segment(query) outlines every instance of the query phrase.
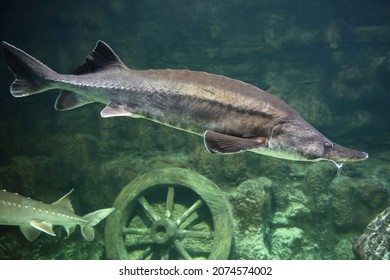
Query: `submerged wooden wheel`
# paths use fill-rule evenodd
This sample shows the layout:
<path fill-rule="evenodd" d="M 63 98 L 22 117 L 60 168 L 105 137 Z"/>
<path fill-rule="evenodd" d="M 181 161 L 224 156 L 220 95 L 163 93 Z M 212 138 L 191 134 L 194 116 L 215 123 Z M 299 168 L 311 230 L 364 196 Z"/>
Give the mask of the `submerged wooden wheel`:
<path fill-rule="evenodd" d="M 115 211 L 107 218 L 105 230 L 105 238 L 106 254 L 109 259 L 227 259 L 229 255 L 232 241 L 233 231 L 232 217 L 229 205 L 222 191 L 211 181 L 195 172 L 179 168 L 156 169 L 141 175 L 124 187 L 114 202 Z"/>

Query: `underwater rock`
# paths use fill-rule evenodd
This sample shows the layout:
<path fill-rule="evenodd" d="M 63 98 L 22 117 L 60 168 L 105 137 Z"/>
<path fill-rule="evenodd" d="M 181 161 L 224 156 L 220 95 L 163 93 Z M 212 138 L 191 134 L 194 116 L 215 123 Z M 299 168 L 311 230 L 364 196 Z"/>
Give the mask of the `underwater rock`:
<path fill-rule="evenodd" d="M 239 227 L 244 230 L 248 229 L 250 225 L 258 226 L 271 218 L 271 191 L 272 181 L 265 177 L 259 177 L 259 178 L 248 180 L 241 183 L 236 190 L 230 197 L 229 200 L 234 210 L 235 217 L 239 217 Z"/>
<path fill-rule="evenodd" d="M 367 259 L 376 260 L 381 259 L 386 260 L 390 260 L 390 207 L 382 212 L 373 219 L 368 225 L 364 232 L 356 241 L 353 246 L 353 251 L 357 258 L 362 259 Z"/>
<path fill-rule="evenodd" d="M 332 198 L 333 219 L 335 224 L 336 228 L 346 230 L 351 227 L 354 223 L 353 187 L 355 180 L 354 181 L 349 178 L 343 177 L 335 179 L 331 186 Z"/>
<path fill-rule="evenodd" d="M 352 250 L 352 243 L 350 240 L 346 239 L 343 239 L 335 246 L 334 251 L 335 255 L 334 259 L 341 260 L 349 260 L 354 259 L 354 256 Z"/>
<path fill-rule="evenodd" d="M 323 218 L 329 211 L 331 207 L 330 202 L 330 197 L 329 186 L 332 181 L 336 175 L 336 168 L 332 165 L 328 163 L 320 163 L 315 165 L 310 165 L 305 178 L 304 191 L 309 200 L 308 205 L 313 215 L 318 215 Z"/>
<path fill-rule="evenodd" d="M 270 252 L 271 259 L 295 260 L 300 259 L 321 259 L 320 251 L 319 247 L 315 242 L 307 240 L 305 232 L 301 229 L 296 227 L 284 227 L 275 229 L 270 238 L 271 247 Z"/>
<path fill-rule="evenodd" d="M 222 171 L 222 176 L 228 180 L 229 181 L 239 182 L 246 178 L 246 173 L 247 167 L 244 154 L 239 154 L 235 155 L 228 155 L 221 157 L 222 164 L 221 173 Z"/>
<path fill-rule="evenodd" d="M 95 238 L 92 242 L 87 242 L 82 238 L 81 234 L 75 234 L 67 238 L 65 231 L 57 226 L 53 227 L 53 229 L 57 236 L 52 238 L 42 235 L 32 242 L 27 241 L 17 227 L 4 227 L 5 231 L 1 231 L 0 240 L 0 260 L 16 260 L 20 259 L 25 260 L 93 260 L 104 259 L 104 242 L 102 232 L 103 232 L 102 225 L 96 225 Z"/>
<path fill-rule="evenodd" d="M 265 241 L 267 238 L 265 233 L 265 229 L 263 227 L 249 226 L 248 229 L 242 232 L 237 230 L 235 237 L 235 248 L 233 257 L 234 259 L 251 260 L 266 260 L 270 259 L 270 255 Z"/>
<path fill-rule="evenodd" d="M 97 233 L 96 231 L 96 239 L 91 242 L 80 242 L 79 240 L 71 242 L 61 242 L 53 255 L 53 259 L 59 259 L 70 260 L 74 259 L 79 260 L 99 260 L 104 259 L 104 241 L 101 232 L 104 232 L 100 225 Z"/>
<path fill-rule="evenodd" d="M 376 214 L 388 201 L 388 189 L 379 182 L 373 179 L 367 179 L 343 177 L 339 177 L 332 181 L 331 187 L 332 199 L 333 218 L 336 229 L 343 231 L 351 230 L 351 228 L 359 229 L 363 229 Z"/>
<path fill-rule="evenodd" d="M 367 180 L 363 180 L 355 187 L 358 196 L 363 203 L 373 209 L 379 208 L 380 207 L 384 205 L 384 204 L 388 199 L 389 190 L 383 185 L 380 182 L 373 179 L 365 179 Z"/>
<path fill-rule="evenodd" d="M 206 176 L 212 173 L 213 173 L 214 168 L 216 165 L 216 161 L 220 158 L 210 156 L 210 154 L 206 151 L 204 147 L 197 145 L 192 152 L 190 156 L 190 160 L 193 164 L 196 170 L 197 170 L 202 174 Z"/>
<path fill-rule="evenodd" d="M 284 227 L 299 226 L 307 222 L 310 218 L 310 210 L 307 206 L 309 199 L 304 193 L 301 188 L 302 186 L 300 182 L 288 183 L 281 182 L 273 185 L 273 198 L 275 202 L 275 206 L 276 212 L 272 218 L 272 222 L 273 226 L 278 227 Z"/>
<path fill-rule="evenodd" d="M 276 212 L 272 222 L 274 226 L 287 226 L 293 224 L 292 220 L 294 220 L 296 225 L 296 221 L 299 220 L 298 223 L 300 224 L 309 216 L 310 212 L 310 211 L 305 205 L 301 203 L 291 202 L 291 203 L 285 211 L 281 212 Z"/>
<path fill-rule="evenodd" d="M 289 228 L 278 228 L 273 231 L 271 238 L 272 238 L 271 243 L 271 248 L 270 252 L 273 259 L 296 259 L 298 252 L 302 250 L 302 244 L 304 233 L 302 229 L 294 227 Z"/>
<path fill-rule="evenodd" d="M 390 159 L 390 152 L 388 153 L 384 153 L 384 156 L 387 158 L 380 163 L 378 165 L 374 172 L 375 172 L 374 177 L 383 182 L 390 182 L 390 164 L 387 159 Z M 390 189 L 390 186 L 389 187 Z"/>
<path fill-rule="evenodd" d="M 12 229 L 9 232 L 1 230 L 0 241 L 0 259 L 3 260 L 29 259 L 27 258 L 23 258 L 22 254 L 24 253 L 23 249 L 25 249 L 23 245 L 17 238 L 18 234 L 16 230 Z M 8 226 L 7 229 L 9 228 Z M 23 238 L 22 236 L 21 239 Z"/>
<path fill-rule="evenodd" d="M 222 181 L 225 186 L 235 187 L 247 177 L 248 165 L 246 160 L 248 155 L 243 154 L 229 155 L 225 155 L 221 157 L 212 155 L 205 149 L 204 145 L 200 145 L 198 141 L 198 143 L 193 143 L 193 149 L 190 155 L 189 160 L 200 173 L 213 179 Z"/>

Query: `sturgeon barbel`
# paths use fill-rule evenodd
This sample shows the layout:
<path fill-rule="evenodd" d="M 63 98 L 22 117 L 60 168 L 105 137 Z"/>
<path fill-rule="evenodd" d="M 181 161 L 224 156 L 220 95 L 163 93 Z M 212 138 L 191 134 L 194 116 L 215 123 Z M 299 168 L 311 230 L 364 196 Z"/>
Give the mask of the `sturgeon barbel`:
<path fill-rule="evenodd" d="M 336 163 L 364 160 L 368 158 L 368 154 L 343 147 L 331 141 L 309 124 L 296 112 L 283 101 L 265 91 L 244 82 L 219 75 L 186 70 L 134 70 L 127 67 L 105 42 L 99 41 L 93 51 L 72 75 L 59 74 L 23 51 L 3 41 L 7 64 L 16 78 L 9 89 L 14 97 L 23 97 L 53 89 L 60 89 L 61 91 L 55 103 L 55 109 L 62 111 L 76 108 L 94 102 L 102 103 L 107 106 L 100 112 L 102 117 L 126 116 L 136 118 L 144 118 L 205 137 L 203 142 L 210 153 L 227 154 L 249 151 L 288 160 L 311 161 L 327 160 Z"/>

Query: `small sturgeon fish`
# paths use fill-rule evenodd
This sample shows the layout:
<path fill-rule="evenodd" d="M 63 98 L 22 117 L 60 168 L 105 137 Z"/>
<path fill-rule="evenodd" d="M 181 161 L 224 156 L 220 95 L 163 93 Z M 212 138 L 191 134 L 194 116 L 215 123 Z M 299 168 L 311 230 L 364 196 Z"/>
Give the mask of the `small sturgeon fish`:
<path fill-rule="evenodd" d="M 73 189 L 57 201 L 51 204 L 47 204 L 36 200 L 3 190 L 0 190 L 0 225 L 18 225 L 25 237 L 30 241 L 36 240 L 41 231 L 53 236 L 56 235 L 52 229 L 52 225 L 60 225 L 64 227 L 69 237 L 74 230 L 76 225 L 80 225 L 83 237 L 88 241 L 94 240 L 94 231 L 93 227 L 112 212 L 114 208 L 101 209 L 86 215 L 82 217 L 75 214 L 68 196 L 72 193 Z"/>
<path fill-rule="evenodd" d="M 329 160 L 339 166 L 338 162 L 350 162 L 368 159 L 368 154 L 343 147 L 329 140 L 309 124 L 296 112 L 283 101 L 257 87 L 224 76 L 186 70 L 135 70 L 127 68 L 109 46 L 100 40 L 96 47 L 81 65 L 70 75 L 59 74 L 23 51 L 3 41 L 7 64 L 17 78 L 9 88 L 14 97 L 22 97 L 54 89 L 62 90 L 54 105 L 57 110 L 68 110 L 93 102 L 99 102 L 107 105 L 101 112 L 102 117 L 128 116 L 135 118 L 145 118 L 166 125 L 203 136 L 205 145 L 210 153 L 227 154 L 249 151 L 261 154 L 290 160 L 309 161 Z"/>

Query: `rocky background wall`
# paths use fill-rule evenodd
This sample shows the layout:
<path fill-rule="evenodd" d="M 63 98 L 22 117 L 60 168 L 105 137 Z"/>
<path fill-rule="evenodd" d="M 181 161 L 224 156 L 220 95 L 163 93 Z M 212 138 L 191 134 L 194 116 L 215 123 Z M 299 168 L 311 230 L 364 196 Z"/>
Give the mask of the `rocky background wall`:
<path fill-rule="evenodd" d="M 235 244 L 231 258 L 244 259 L 354 259 L 352 245 L 372 219 L 390 205 L 390 94 L 390 4 L 384 0 L 350 0 L 204 1 L 103 1 L 34 1 L 2 1 L 0 16 L 0 38 L 25 50 L 58 72 L 69 73 L 84 60 L 100 38 L 108 43 L 128 66 L 135 69 L 168 68 L 199 70 L 221 74 L 253 84 L 283 99 L 319 130 L 337 143 L 368 152 L 371 157 L 365 162 L 345 165 L 340 176 L 332 162 L 308 163 L 290 162 L 248 153 L 221 157 L 208 154 L 200 138 L 144 120 L 123 118 L 101 119 L 99 113 L 103 106 L 96 104 L 65 112 L 57 112 L 52 108 L 58 92 L 53 91 L 27 98 L 15 99 L 8 93 L 13 77 L 0 57 L 0 187 L 45 202 L 55 201 L 72 188 L 76 189 L 72 199 L 76 213 L 82 214 L 111 206 L 122 187 L 138 175 L 155 168 L 175 166 L 194 170 L 214 181 L 227 195 L 232 206 L 235 222 Z M 0 259 L 34 258 L 47 259 L 104 259 L 103 224 L 97 227 L 97 239 L 91 243 L 85 242 L 77 230 L 67 241 L 61 238 L 65 235 L 58 229 L 59 237 L 42 236 L 31 244 L 24 238 L 17 227 L 0 226 Z"/>

